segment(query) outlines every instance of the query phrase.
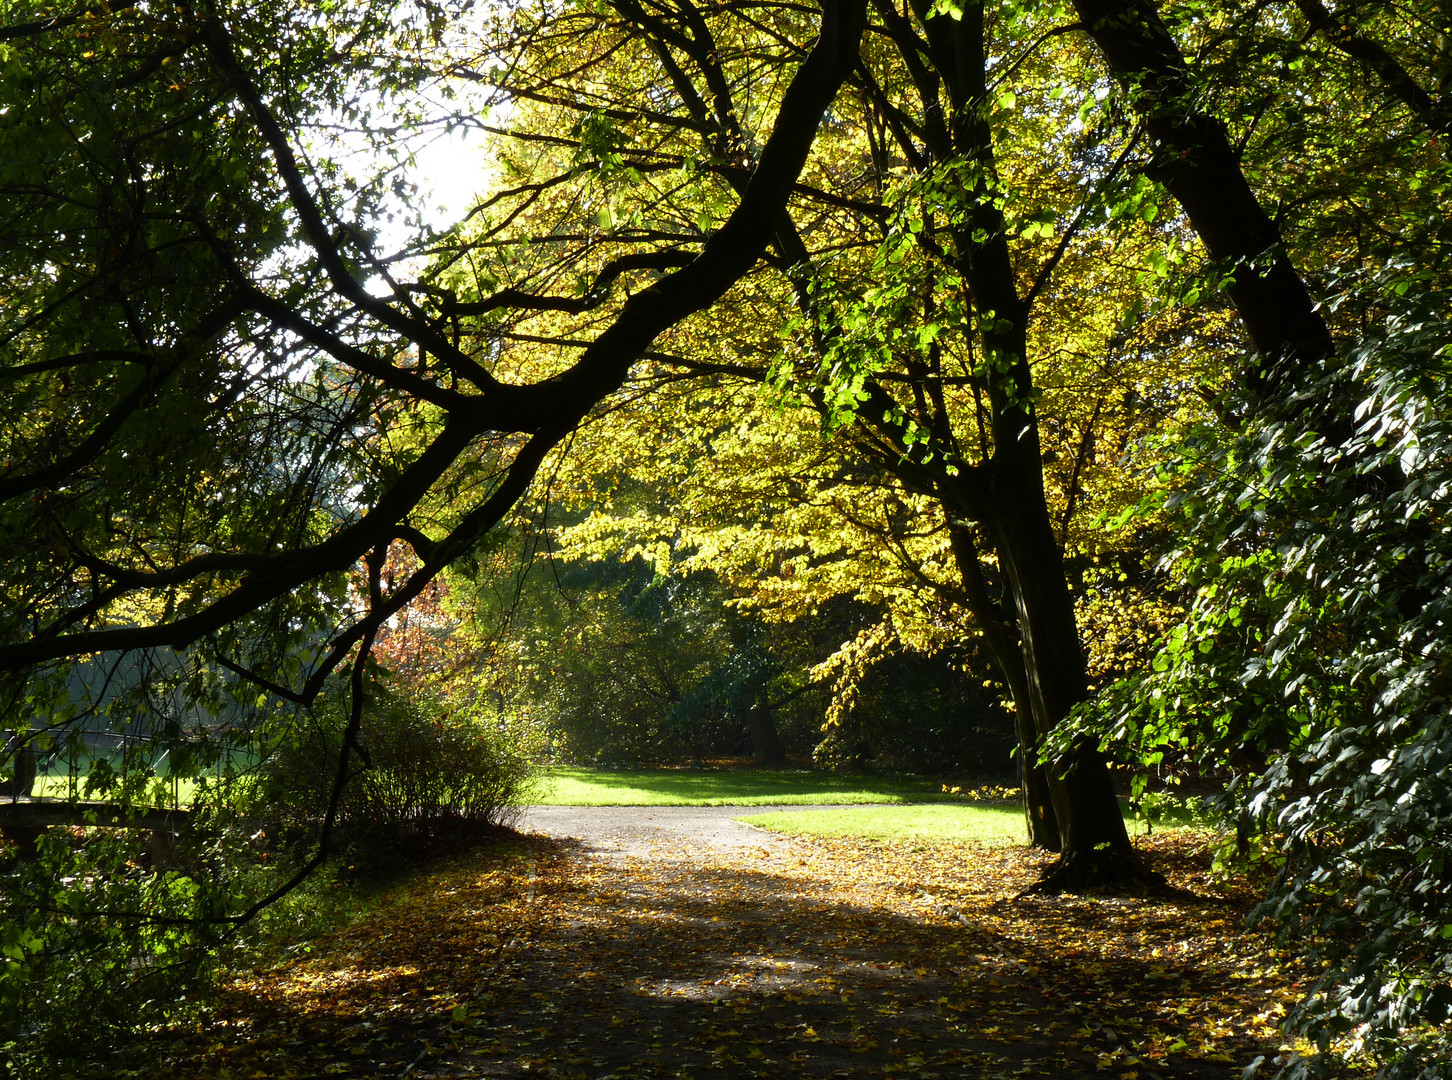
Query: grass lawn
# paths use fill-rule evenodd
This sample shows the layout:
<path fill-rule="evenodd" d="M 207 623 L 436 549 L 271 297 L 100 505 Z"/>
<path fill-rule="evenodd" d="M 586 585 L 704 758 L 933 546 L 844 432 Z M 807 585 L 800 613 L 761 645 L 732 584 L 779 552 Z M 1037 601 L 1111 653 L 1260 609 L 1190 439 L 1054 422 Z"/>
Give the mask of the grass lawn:
<path fill-rule="evenodd" d="M 736 819 L 745 823 L 785 834 L 824 837 L 852 837 L 885 840 L 921 840 L 925 842 L 974 843 L 994 848 L 1027 844 L 1027 830 L 1021 805 L 1015 801 L 971 804 L 886 805 L 775 812 Z M 1154 832 L 1204 827 L 1205 819 L 1183 806 L 1159 806 L 1153 816 Z M 1119 802 L 1131 837 L 1145 835 L 1146 822 L 1136 815 L 1125 800 Z"/>
<path fill-rule="evenodd" d="M 189 779 L 179 779 L 175 784 L 166 777 L 151 778 L 143 803 L 156 799 L 165 804 L 190 805 L 194 800 L 197 786 L 196 781 Z M 65 800 L 75 796 L 84 799 L 102 796 L 85 794 L 85 776 L 80 777 L 74 790 L 69 776 L 40 774 L 32 790 L 32 795 L 37 798 Z"/>
<path fill-rule="evenodd" d="M 787 834 L 823 837 L 855 837 L 886 840 L 917 839 L 932 843 L 945 842 L 968 843 L 991 847 L 1017 846 L 1027 843 L 1027 831 L 1021 807 L 1000 805 L 896 805 L 834 808 L 821 810 L 774 812 L 737 819 L 747 824 Z"/>
<path fill-rule="evenodd" d="M 42 771 L 38 773 L 31 794 L 37 798 L 65 800 L 73 796 L 84 799 L 101 797 L 85 793 L 86 774 L 82 772 L 78 777 L 72 778 L 62 766 L 52 771 Z M 161 774 L 149 779 L 146 795 L 139 801 L 146 803 L 156 801 L 165 805 L 190 806 L 195 799 L 198 783 L 196 779 L 182 776 L 174 781 L 164 769 Z"/>
<path fill-rule="evenodd" d="M 72 795 L 70 778 L 65 774 L 53 775 L 43 772 L 37 775 L 31 793 L 36 798 L 61 799 L 67 799 Z M 79 783 L 84 784 L 84 776 Z"/>
<path fill-rule="evenodd" d="M 713 805 L 915 803 L 946 801 L 939 785 L 920 778 L 851 776 L 802 770 L 714 769 L 659 769 L 615 770 L 556 768 L 543 772 L 529 801 L 543 805 Z"/>

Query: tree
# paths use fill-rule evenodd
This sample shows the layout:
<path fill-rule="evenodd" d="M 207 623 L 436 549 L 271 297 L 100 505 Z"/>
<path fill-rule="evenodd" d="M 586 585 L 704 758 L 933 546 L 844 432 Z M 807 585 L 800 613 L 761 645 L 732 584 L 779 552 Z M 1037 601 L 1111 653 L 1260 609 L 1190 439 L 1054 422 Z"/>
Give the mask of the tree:
<path fill-rule="evenodd" d="M 446 241 L 424 228 L 408 204 L 408 139 L 457 119 L 428 95 L 451 92 L 443 73 L 447 29 L 466 25 L 457 9 L 429 3 L 404 11 L 366 0 L 328 11 L 274 4 L 10 6 L 0 40 L 0 338 L 5 344 L 0 407 L 0 724 L 52 745 L 83 721 L 110 722 L 166 740 L 182 728 L 174 706 L 227 717 L 233 731 L 263 724 L 281 702 L 308 706 L 347 664 L 349 711 L 317 850 L 296 873 L 259 897 L 222 870 L 227 850 L 190 878 L 135 873 L 120 842 L 51 853 L 86 866 L 45 864 L 26 889 L 0 920 L 5 1035 L 37 1018 L 54 987 L 71 987 L 69 1019 L 52 1033 L 64 1044 L 92 984 L 45 974 L 75 950 L 115 949 L 122 959 L 82 973 L 144 983 L 138 999 L 169 1007 L 155 980 L 181 968 L 180 950 L 209 943 L 294 886 L 323 859 L 359 733 L 377 632 L 451 563 L 480 549 L 528 489 L 544 459 L 622 380 L 659 333 L 715 300 L 756 263 L 839 84 L 856 57 L 863 3 L 841 0 L 797 21 L 791 67 L 736 199 L 658 275 L 595 327 L 577 357 L 532 369 L 479 340 L 454 337 L 430 280 L 411 270 Z M 92 772 L 100 793 L 124 802 L 138 798 L 138 773 L 116 774 L 99 761 Z M 417 231 L 400 252 L 383 252 L 376 237 L 392 213 Z M 384 566 L 394 543 L 413 549 L 418 568 L 387 582 Z M 74 674 L 86 664 L 100 675 L 78 692 Z M 348 139 L 371 152 L 350 162 Z"/>
<path fill-rule="evenodd" d="M 641 75 L 633 68 L 611 99 L 602 95 L 596 82 L 576 79 L 575 52 L 546 55 L 535 68 L 523 63 L 510 68 L 506 85 L 510 93 L 546 104 L 516 130 L 531 155 L 528 174 L 518 162 L 522 183 L 495 196 L 501 206 L 533 201 L 540 187 L 561 187 L 572 180 L 580 153 L 593 148 L 586 138 L 608 141 L 616 156 L 610 215 L 623 223 L 609 238 L 624 249 L 661 239 L 642 225 L 666 217 L 684 221 L 708 210 L 739 177 L 731 164 L 749 151 L 756 137 L 741 120 L 750 113 L 750 96 L 759 93 L 752 52 L 761 34 L 772 35 L 770 26 L 748 40 L 726 39 L 693 7 L 645 10 L 632 6 L 621 11 L 679 49 L 687 62 L 666 66 L 661 86 L 640 87 Z M 815 268 L 796 221 L 785 217 L 776 225 L 775 258 L 799 300 L 808 297 Z M 682 121 L 699 145 L 680 148 L 678 139 L 668 144 L 654 135 L 647 115 L 637 113 L 629 103 L 639 99 L 680 101 L 686 114 Z M 827 225 L 834 207 L 859 208 L 854 198 L 836 193 L 811 174 L 802 212 Z M 560 263 L 569 257 L 570 236 L 553 223 L 547 209 L 534 215 L 538 241 Z M 694 170 L 693 159 L 707 163 L 689 186 L 665 193 L 649 177 L 671 166 Z M 547 151 L 536 151 L 532 133 L 548 131 L 554 140 L 566 129 L 576 135 L 551 157 Z M 852 141 L 841 105 L 832 138 L 834 145 Z M 780 291 L 774 288 L 759 300 L 762 308 L 779 306 Z M 459 302 L 455 309 L 462 314 L 484 314 L 478 302 Z M 750 356 L 758 380 L 766 371 L 760 354 Z M 606 294 L 591 289 L 585 300 L 602 304 Z M 730 376 L 732 370 L 709 364 L 703 369 Z M 761 343 L 766 351 L 775 348 L 774 333 Z M 688 358 L 683 365 L 689 370 L 704 370 Z M 693 342 L 681 337 L 679 344 L 688 353 Z"/>
<path fill-rule="evenodd" d="M 589 415 L 654 406 L 631 391 L 678 379 L 698 380 L 692 415 L 722 417 L 721 389 L 735 379 L 767 384 L 829 434 L 830 462 L 799 485 L 814 498 L 831 485 L 907 609 L 968 613 L 1012 694 L 1027 761 L 1089 691 L 1072 593 L 1065 543 L 1084 507 L 1093 444 L 1110 429 L 1185 417 L 1200 396 L 1231 425 L 1245 422 L 1219 391 L 1238 380 L 1258 405 L 1292 401 L 1302 424 L 1344 444 L 1354 433 L 1346 415 L 1300 396 L 1361 306 L 1330 312 L 1314 298 L 1332 274 L 1406 252 L 1430 275 L 1446 261 L 1437 82 L 1446 62 L 1415 43 L 1437 16 L 1414 5 L 1326 23 L 1313 7 L 1158 10 L 1137 0 L 1082 0 L 1069 10 L 922 2 L 827 5 L 821 19 L 794 6 L 620 0 L 601 6 L 508 7 L 470 24 L 435 4 L 406 17 L 363 4 L 341 25 L 292 10 L 84 9 L 5 30 L 5 95 L 30 107 L 4 113 L 0 264 L 6 276 L 6 471 L 0 481 L 7 545 L 0 650 L 11 714 L 27 724 L 38 703 L 61 703 L 64 671 L 79 655 L 133 651 L 195 698 L 308 700 L 351 658 L 357 707 L 370 642 L 445 566 L 480 549 Z M 409 208 L 403 171 L 350 172 L 337 128 L 380 150 L 433 117 L 478 125 L 502 139 L 496 190 L 455 230 L 382 254 L 369 231 Z M 1029 780 L 1035 837 L 1064 851 L 1051 885 L 1072 887 L 1139 875 L 1093 735 L 1082 732 Z M 462 80 L 507 109 L 426 111 L 424 88 L 450 93 Z M 414 549 L 419 569 L 385 585 L 385 555 L 399 541 Z M 1329 75 L 1289 94 L 1284 75 L 1309 59 Z M 805 539 L 781 561 L 808 569 L 828 550 Z M 1256 355 L 1226 333 L 1222 291 Z M 116 688 L 83 708 L 130 705 Z M 1344 103 L 1365 104 L 1370 121 L 1347 122 Z M 366 587 L 348 583 L 361 558 Z"/>
<path fill-rule="evenodd" d="M 1269 183 L 1261 155 L 1294 149 L 1318 102 L 1278 105 L 1273 87 L 1303 50 L 1283 20 L 1266 31 L 1192 7 L 1170 23 L 1147 4 L 1082 3 L 1072 24 L 1060 14 L 946 4 L 873 5 L 870 41 L 773 242 L 772 276 L 753 275 L 727 298 L 740 313 L 730 333 L 684 325 L 656 358 L 721 390 L 721 380 L 742 376 L 800 391 L 851 460 L 870 463 L 872 486 L 904 496 L 916 537 L 936 534 L 953 572 L 902 543 L 908 533 L 888 523 L 878 542 L 903 556 L 902 570 L 973 616 L 1015 697 L 1027 753 L 1088 690 L 1060 547 L 1082 490 L 1076 470 L 1052 511 L 1044 478 L 1043 425 L 1081 434 L 1077 463 L 1104 427 L 1043 393 L 1048 355 L 1120 351 L 1146 311 L 1144 280 L 1103 270 L 1129 236 L 1166 288 L 1153 307 L 1165 341 L 1203 333 L 1214 317 L 1166 318 L 1167 300 L 1195 304 L 1222 287 L 1258 356 L 1246 363 L 1224 356 L 1226 370 L 1266 400 L 1285 398 L 1332 348 L 1332 334 L 1297 263 L 1327 264 L 1310 239 L 1294 251 L 1249 182 Z M 750 154 L 755 134 L 745 122 L 773 70 L 753 51 L 781 30 L 768 19 L 749 34 L 724 37 L 712 20 L 727 8 L 628 4 L 617 9 L 679 52 L 674 65 L 616 65 L 612 87 L 576 63 L 577 40 L 562 30 L 536 58 L 510 67 L 498 84 L 538 105 L 504 134 L 527 152 L 505 151 L 521 182 L 494 196 L 505 220 L 534 220 L 540 275 L 581 266 L 584 248 L 550 216 L 577 190 L 614 228 L 599 241 L 621 252 L 574 302 L 538 300 L 542 309 L 575 314 L 609 308 L 608 284 L 628 260 L 669 259 L 670 229 L 709 216 Z M 1086 748 L 1083 760 L 1062 759 L 1028 796 L 1037 840 L 1055 846 L 1070 831 L 1060 882 L 1136 873 L 1100 764 Z M 1162 226 L 1171 257 L 1203 243 L 1206 265 L 1182 270 L 1130 226 L 1163 213 L 1150 181 L 1163 185 L 1185 215 Z M 1162 345 L 1161 372 L 1139 367 L 1141 383 L 1215 395 L 1225 377 L 1183 377 Z M 1076 286 L 1102 310 L 1066 334 Z M 641 101 L 676 103 L 682 112 L 669 136 Z M 611 162 L 577 186 L 581 156 L 605 146 Z M 1311 236 L 1328 210 L 1312 202 L 1290 219 Z M 567 319 L 536 323 L 535 338 L 570 339 Z M 1346 418 L 1313 413 L 1307 421 L 1344 438 Z M 485 315 L 487 301 L 456 304 L 460 315 Z M 1238 146 L 1216 108 L 1246 128 Z M 782 308 L 796 307 L 796 322 L 783 328 Z M 1093 118 L 1099 123 L 1086 138 L 1072 134 Z M 1184 57 L 1198 49 L 1209 75 Z M 1042 165 L 1046 147 L 1058 154 L 1053 170 Z M 1134 343 L 1136 367 L 1152 348 Z M 1199 348 L 1200 372 L 1217 359 Z M 1093 55 L 1069 39 L 1086 33 Z"/>
<path fill-rule="evenodd" d="M 1083 266 L 1108 241 L 1102 219 L 1145 204 L 1143 185 L 1125 173 L 1140 137 L 1132 130 L 1113 154 L 1100 141 L 1065 137 L 1078 113 L 1042 84 L 1068 70 L 1087 79 L 1081 50 L 1038 48 L 1061 31 L 1016 11 L 988 23 L 983 9 L 875 6 L 874 44 L 835 110 L 832 137 L 804 177 L 790 215 L 777 224 L 773 248 L 777 279 L 755 276 L 733 298 L 747 327 L 779 326 L 775 334 L 739 329 L 731 337 L 679 334 L 662 362 L 704 377 L 769 379 L 802 391 L 830 430 L 851 425 L 849 454 L 870 461 L 874 480 L 905 495 L 952 564 L 950 574 L 917 572 L 955 604 L 970 610 L 1016 701 L 1025 756 L 1088 689 L 1065 568 L 1045 489 L 1033 351 L 1064 340 L 1061 326 L 1030 335 L 1031 318 L 1066 258 Z M 616 156 L 610 214 L 624 223 L 610 238 L 624 247 L 661 240 L 639 226 L 664 214 L 687 220 L 732 182 L 731 153 L 749 152 L 753 137 L 739 119 L 750 112 L 752 41 L 722 41 L 693 8 L 620 10 L 681 50 L 691 63 L 666 67 L 664 84 L 645 89 L 636 73 L 613 98 L 564 61 L 509 68 L 509 91 L 544 104 L 513 131 L 532 154 L 524 182 L 496 196 L 517 215 L 536 202 L 539 189 L 568 186 L 588 139 L 606 139 Z M 1063 883 L 1138 873 L 1101 761 L 1088 749 L 1030 777 L 1030 816 L 1038 842 L 1065 849 Z M 700 178 L 668 192 L 645 177 L 693 161 L 674 144 L 653 139 L 631 100 L 681 101 L 719 188 Z M 1019 122 L 1000 87 L 989 95 L 989 69 L 998 51 L 1023 51 L 1010 74 L 1048 120 Z M 1122 336 L 1117 312 L 1083 320 L 1078 344 L 1096 350 Z M 1056 136 L 1066 155 L 1068 175 L 1047 176 L 1030 152 Z M 563 263 L 568 241 L 544 209 L 536 218 L 538 242 Z M 1256 276 L 1246 267 L 1245 297 L 1283 281 L 1283 272 Z M 1033 187 L 1003 179 L 1001 159 L 1043 182 Z M 1057 233 L 1060 242 L 1041 254 L 1021 241 Z M 1139 300 L 1131 287 L 1117 294 L 1130 323 Z M 794 328 L 784 328 L 776 314 L 787 303 L 798 309 Z M 796 336 L 785 360 L 778 357 L 782 333 Z M 592 290 L 580 306 L 603 304 L 606 294 Z M 1076 480 L 1071 478 L 1065 516 L 1072 517 Z M 479 303 L 459 303 L 459 313 L 483 314 Z M 532 149 L 547 130 L 553 151 Z"/>
<path fill-rule="evenodd" d="M 96 650 L 192 649 L 198 663 L 302 701 L 449 563 L 477 546 L 522 495 L 545 456 L 619 383 L 659 332 L 710 302 L 753 265 L 808 150 L 820 116 L 853 56 L 861 17 L 850 3 L 825 10 L 819 43 L 798 67 L 736 207 L 665 275 L 624 304 L 575 361 L 516 382 L 491 371 L 489 354 L 463 350 L 417 299 L 422 294 L 368 243 L 368 226 L 388 211 L 388 170 L 359 184 L 326 156 L 314 164 L 299 146 L 334 115 L 357 118 L 360 133 L 382 143 L 391 130 L 368 125 L 369 94 L 405 94 L 428 77 L 431 8 L 396 28 L 374 7 L 359 10 L 356 35 L 282 9 L 197 14 L 188 9 L 89 11 L 17 25 L 6 33 L 8 96 L 30 106 L 5 118 L 6 373 L 5 533 L 36 542 L 6 547 L 7 601 L 0 666 L 12 674 L 7 715 L 33 708 L 35 679 Z M 413 547 L 420 566 L 383 592 L 382 555 L 395 539 Z M 332 624 L 321 656 L 297 657 L 307 626 Z M 343 576 L 360 559 L 373 567 L 365 596 L 348 593 Z M 161 466 L 137 475 L 137 460 Z"/>

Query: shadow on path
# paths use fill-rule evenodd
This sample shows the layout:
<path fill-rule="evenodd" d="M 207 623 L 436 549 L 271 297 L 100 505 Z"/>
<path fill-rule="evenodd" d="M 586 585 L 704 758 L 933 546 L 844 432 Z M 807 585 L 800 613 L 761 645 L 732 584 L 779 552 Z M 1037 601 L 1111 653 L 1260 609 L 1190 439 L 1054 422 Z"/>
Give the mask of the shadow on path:
<path fill-rule="evenodd" d="M 1269 1019 L 1247 1020 L 1277 999 L 1249 981 L 1230 982 L 1215 943 L 1235 931 L 1219 906 L 1150 901 L 1003 901 L 1038 869 L 1027 852 L 950 849 L 951 859 L 922 851 L 803 843 L 734 826 L 714 840 L 671 829 L 625 827 L 617 816 L 584 839 L 534 836 L 515 876 L 461 871 L 440 883 L 427 912 L 417 904 L 379 913 L 335 959 L 298 973 L 286 993 L 241 1003 L 250 1039 L 271 1045 L 256 1075 L 290 1075 L 564 1077 L 1037 1077 L 1206 1080 L 1234 1076 L 1256 1055 L 1277 1053 Z M 993 897 L 953 885 L 996 881 Z M 226 1057 L 225 1037 L 210 1049 Z"/>

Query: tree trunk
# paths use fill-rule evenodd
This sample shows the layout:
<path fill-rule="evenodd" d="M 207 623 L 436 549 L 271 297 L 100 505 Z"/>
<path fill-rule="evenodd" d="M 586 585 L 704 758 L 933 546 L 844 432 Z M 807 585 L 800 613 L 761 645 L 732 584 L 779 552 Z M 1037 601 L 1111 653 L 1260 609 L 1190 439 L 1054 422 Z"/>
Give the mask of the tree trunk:
<path fill-rule="evenodd" d="M 1017 609 L 1028 698 L 1036 734 L 1041 741 L 1087 694 L 1086 668 L 1063 563 L 1043 493 L 1037 429 L 1031 413 L 1010 408 L 1001 413 L 1019 436 L 994 451 L 994 490 L 998 508 L 993 524 L 1000 563 L 1012 587 Z M 1039 887 L 1048 890 L 1075 890 L 1150 879 L 1130 842 L 1105 760 L 1095 745 L 1079 743 L 1066 755 L 1050 762 L 1047 780 L 1061 841 L 1060 860 Z"/>
<path fill-rule="evenodd" d="M 970 287 L 973 307 L 979 314 L 983 374 L 991 412 L 992 451 L 986 468 L 988 512 L 981 521 L 989 532 L 1016 608 L 1020 654 L 1035 735 L 1042 741 L 1087 694 L 1087 675 L 1064 565 L 1047 506 L 1039 432 L 1033 406 L 1034 387 L 1027 349 L 1028 304 L 1018 293 L 1002 206 L 988 195 L 996 176 L 992 131 L 981 102 L 987 101 L 986 44 L 982 6 L 970 5 L 955 22 L 940 15 L 921 14 L 940 71 L 948 74 L 953 113 L 950 129 L 955 149 L 980 167 L 984 189 L 964 193 L 969 212 L 955 239 L 956 257 Z M 1060 860 L 1041 886 L 1046 889 L 1080 889 L 1141 880 L 1147 876 L 1130 842 L 1104 759 L 1094 747 L 1081 746 L 1049 766 L 1047 783 L 1060 837 Z"/>
<path fill-rule="evenodd" d="M 1015 699 L 1015 726 L 1019 744 L 1019 759 L 1022 778 L 1022 799 L 1029 839 L 1032 845 L 1054 853 L 1062 852 L 1063 844 L 1048 771 L 1045 766 L 1038 763 L 1039 741 L 1030 703 L 1026 698 L 1022 700 Z"/>
<path fill-rule="evenodd" d="M 1038 763 L 1038 740 L 1023 653 L 1012 615 L 990 596 L 972 533 L 964 522 L 950 521 L 948 529 L 951 547 L 964 589 L 964 601 L 982 631 L 990 652 L 1004 677 L 1014 708 L 1025 817 L 1031 845 L 1053 852 L 1061 851 L 1061 841 L 1046 769 Z"/>
<path fill-rule="evenodd" d="M 8 730 L 3 733 L 5 751 L 12 769 L 12 777 L 0 783 L 0 796 L 8 796 L 13 800 L 30 796 L 37 776 L 37 762 L 34 748 L 28 732 L 16 732 Z"/>
<path fill-rule="evenodd" d="M 1263 210 L 1240 168 L 1240 158 L 1220 121 L 1194 109 L 1197 93 L 1184 58 L 1153 4 L 1145 0 L 1073 0 L 1080 20 L 1102 53 L 1110 70 L 1142 117 L 1154 147 L 1150 176 L 1164 185 L 1185 212 L 1213 260 L 1232 275 L 1227 292 L 1261 359 L 1246 375 L 1250 388 L 1261 396 L 1288 384 L 1303 367 L 1330 354 L 1335 345 L 1300 275 L 1285 253 L 1279 229 Z"/>
<path fill-rule="evenodd" d="M 1131 846 L 1103 757 L 1092 748 L 1079 747 L 1035 778 L 1039 744 L 1087 693 L 1085 667 L 1063 564 L 1047 508 L 1027 346 L 1028 305 L 1018 294 L 1001 205 L 992 195 L 997 177 L 992 132 L 983 104 L 987 100 L 986 49 L 982 6 L 967 5 L 956 19 L 938 13 L 927 0 L 912 0 L 913 12 L 924 30 L 933 75 L 916 79 L 923 97 L 925 132 L 936 158 L 972 162 L 975 186 L 960 193 L 964 211 L 948 254 L 967 282 L 968 306 L 976 314 L 982 348 L 978 366 L 988 396 L 992 434 L 988 460 L 961 478 L 957 470 L 935 471 L 929 465 L 957 455 L 946 415 L 919 418 L 935 436 L 937 453 L 923 457 L 919 440 L 907 440 L 893 427 L 893 409 L 879 410 L 875 397 L 860 414 L 903 449 L 900 460 L 883 462 L 911 484 L 943 501 L 950 524 L 949 534 L 967 600 L 1003 673 L 1018 708 L 1017 729 L 1024 758 L 1030 836 L 1050 847 L 1056 835 L 1061 858 L 1043 888 L 1072 889 L 1139 880 L 1146 876 Z M 967 523 L 976 521 L 989 534 L 1016 611 L 1011 615 L 990 597 Z M 885 3 L 876 6 L 907 58 L 924 44 Z M 1045 804 L 1052 806 L 1055 830 L 1048 829 Z M 939 97 L 940 87 L 950 100 L 946 111 Z"/>
<path fill-rule="evenodd" d="M 747 726 L 755 760 L 759 765 L 778 765 L 786 763 L 786 756 L 764 685 L 758 692 L 755 700 L 747 712 Z"/>

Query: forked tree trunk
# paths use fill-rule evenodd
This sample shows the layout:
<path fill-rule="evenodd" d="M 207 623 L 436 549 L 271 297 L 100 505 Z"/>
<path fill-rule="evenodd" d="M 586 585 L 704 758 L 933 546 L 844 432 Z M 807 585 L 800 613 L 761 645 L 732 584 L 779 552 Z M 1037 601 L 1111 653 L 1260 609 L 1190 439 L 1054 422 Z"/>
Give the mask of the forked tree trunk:
<path fill-rule="evenodd" d="M 1063 560 L 1053 529 L 1044 492 L 1037 426 L 1032 412 L 1001 401 L 995 408 L 1002 424 L 990 463 L 992 510 L 979 516 L 992 535 L 999 565 L 1013 596 L 1017 634 L 1009 634 L 997 605 L 986 604 L 980 571 L 964 569 L 965 593 L 1014 697 L 1017 729 L 1025 767 L 1025 806 L 1034 845 L 1060 852 L 1060 860 L 1036 888 L 1046 891 L 1076 891 L 1123 884 L 1158 884 L 1160 879 L 1145 868 L 1131 845 L 1105 758 L 1092 743 L 1080 742 L 1045 768 L 1037 765 L 1039 748 L 1050 733 L 1088 694 L 1085 662 Z M 1027 365 L 1019 361 L 1020 377 L 1027 378 Z"/>
<path fill-rule="evenodd" d="M 1018 732 L 1024 761 L 1030 832 L 1036 843 L 1060 849 L 1060 860 L 1045 888 L 1084 888 L 1145 877 L 1128 838 L 1103 757 L 1092 748 L 1078 747 L 1043 773 L 1037 769 L 1038 745 L 1086 694 L 1085 669 L 1062 560 L 1047 509 L 1026 337 L 1028 306 L 1018 294 L 1001 205 L 992 195 L 996 172 L 992 132 L 983 104 L 988 98 L 983 7 L 968 4 L 955 19 L 939 13 L 929 0 L 910 0 L 925 43 L 886 2 L 876 8 L 912 65 L 925 44 L 931 68 L 913 76 L 923 97 L 925 134 L 939 158 L 972 162 L 973 187 L 962 191 L 963 219 L 955 226 L 950 256 L 968 284 L 968 303 L 977 316 L 981 349 L 978 367 L 989 401 L 992 433 L 990 457 L 962 484 L 951 470 L 925 484 L 920 465 L 906 454 L 897 467 L 904 479 L 944 501 L 950 536 L 966 600 L 1002 670 L 1016 704 Z M 966 523 L 975 521 L 989 536 L 1016 610 L 1009 612 L 988 596 L 982 564 Z M 942 409 L 922 419 L 948 449 L 956 444 Z M 1046 806 L 1052 806 L 1054 825 L 1050 828 Z M 894 437 L 889 416 L 884 434 Z"/>
<path fill-rule="evenodd" d="M 1026 311 L 1008 284 L 993 301 L 1000 315 L 995 333 L 985 335 L 985 350 L 1002 359 L 988 367 L 1000 374 L 990 377 L 994 441 L 989 490 L 992 512 L 985 524 L 992 533 L 1001 571 L 1007 578 L 1016 608 L 1026 692 L 1037 737 L 1042 742 L 1088 694 L 1086 666 L 1064 564 L 1047 505 L 1037 419 L 1030 404 L 1031 374 L 1026 358 L 1026 317 Z M 1152 880 L 1132 847 L 1104 757 L 1093 744 L 1081 741 L 1048 765 L 1048 784 L 1061 842 L 1059 862 L 1039 886 L 1045 890 L 1078 890 Z"/>
<path fill-rule="evenodd" d="M 946 76 L 954 111 L 949 126 L 954 149 L 980 168 L 980 188 L 963 193 L 968 212 L 953 245 L 979 317 L 983 377 L 991 413 L 992 451 L 986 466 L 987 494 L 978 519 L 990 535 L 1016 609 L 1020 654 L 1035 735 L 1042 742 L 1087 694 L 1086 669 L 1064 565 L 1047 506 L 1039 432 L 1033 407 L 1034 387 L 1027 346 L 1029 306 L 1019 294 L 1001 204 L 990 195 L 996 169 L 992 131 L 982 103 L 988 99 L 986 38 L 982 5 L 969 5 L 955 21 L 919 9 L 938 70 Z M 1045 889 L 1083 889 L 1149 879 L 1130 842 L 1105 762 L 1097 747 L 1081 744 L 1049 764 L 1047 781 L 1060 841 L 1060 861 L 1040 885 Z"/>
<path fill-rule="evenodd" d="M 1085 664 L 1061 556 L 1038 484 L 1036 498 L 1021 485 L 1011 505 L 1005 506 L 995 524 L 1000 537 L 998 557 L 1014 586 L 1033 724 L 1041 741 L 1088 695 Z M 1048 764 L 1047 781 L 1061 842 L 1059 862 L 1040 885 L 1042 889 L 1075 891 L 1151 879 L 1132 847 L 1104 757 L 1093 744 L 1082 741 Z"/>

